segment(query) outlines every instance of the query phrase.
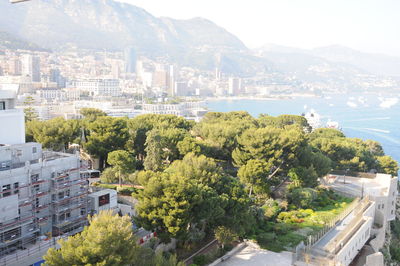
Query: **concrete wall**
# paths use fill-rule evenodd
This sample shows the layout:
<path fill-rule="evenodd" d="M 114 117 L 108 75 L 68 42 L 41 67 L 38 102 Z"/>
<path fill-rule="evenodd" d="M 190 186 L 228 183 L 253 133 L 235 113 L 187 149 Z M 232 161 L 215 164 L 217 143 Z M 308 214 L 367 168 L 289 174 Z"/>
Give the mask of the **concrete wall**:
<path fill-rule="evenodd" d="M 377 253 L 372 254 L 366 257 L 366 262 L 365 266 L 384 266 L 384 258 L 382 253 L 381 252 L 377 252 Z"/>
<path fill-rule="evenodd" d="M 1 123 L 0 128 L 0 144 L 18 144 L 25 143 L 25 126 L 24 115 L 23 110 L 12 109 L 10 110 L 6 110 L 0 111 L 0 119 Z"/>
<path fill-rule="evenodd" d="M 375 212 L 375 206 L 373 202 L 370 207 L 365 211 L 363 215 L 366 220 L 362 226 L 358 230 L 344 246 L 336 256 L 336 261 L 345 265 L 349 265 L 359 252 L 368 240 L 370 239 L 373 222 L 373 217 Z"/>

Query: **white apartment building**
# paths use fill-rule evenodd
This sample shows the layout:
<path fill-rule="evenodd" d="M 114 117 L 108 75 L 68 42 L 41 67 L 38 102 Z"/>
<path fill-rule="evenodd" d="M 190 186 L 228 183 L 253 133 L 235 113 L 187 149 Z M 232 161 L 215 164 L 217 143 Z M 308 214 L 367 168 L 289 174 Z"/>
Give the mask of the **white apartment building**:
<path fill-rule="evenodd" d="M 111 96 L 116 97 L 121 95 L 121 90 L 120 83 L 118 79 L 88 79 L 84 80 L 76 80 L 71 82 L 66 86 L 69 88 L 75 88 L 78 90 L 83 91 L 87 91 L 92 96 Z"/>
<path fill-rule="evenodd" d="M 355 201 L 344 217 L 330 227 L 325 230 L 326 232 L 314 241 L 310 241 L 307 248 L 310 250 L 310 265 L 336 265 L 345 266 L 350 265 L 362 249 L 367 244 L 376 252 L 366 257 L 366 266 L 383 266 L 383 256 L 379 251 L 384 246 L 386 233 L 390 228 L 389 222 L 395 220 L 396 210 L 396 203 L 398 192 L 398 178 L 385 174 L 376 174 L 362 173 L 359 177 L 355 177 L 342 175 L 328 175 L 323 180 L 323 184 L 338 193 L 348 197 L 352 197 L 356 199 Z"/>
<path fill-rule="evenodd" d="M 183 103 L 171 104 L 143 104 L 143 114 L 169 114 L 186 117 L 187 118 L 201 118 L 208 111 L 204 107 L 204 102 L 181 102 Z"/>
<path fill-rule="evenodd" d="M 23 110 L 15 109 L 15 103 L 16 91 L 4 90 L 0 90 L 0 119 L 2 126 L 0 126 L 0 139 L 3 144 L 17 144 L 25 142 L 25 130 L 24 115 Z"/>
<path fill-rule="evenodd" d="M 14 110 L 15 92 L 0 91 L 0 102 L 3 108 L 0 112 L 0 123 L 7 126 L 0 127 L 0 258 L 21 249 L 25 249 L 35 244 L 38 239 L 50 235 L 57 235 L 69 232 L 80 231 L 86 223 L 87 207 L 87 184 L 86 177 L 80 175 L 81 163 L 78 155 L 48 151 L 43 151 L 40 143 L 25 143 L 24 116 L 22 110 Z"/>
<path fill-rule="evenodd" d="M 49 101 L 56 101 L 54 100 L 63 101 L 72 101 L 79 100 L 80 98 L 80 94 L 81 92 L 79 90 L 70 88 L 71 89 L 63 89 L 47 88 L 45 89 L 37 90 L 36 93 L 40 98 Z"/>
<path fill-rule="evenodd" d="M 21 70 L 22 75 L 30 77 L 32 82 L 39 82 L 41 81 L 40 64 L 40 58 L 29 54 L 25 54 L 21 56 L 21 66 L 22 72 Z"/>
<path fill-rule="evenodd" d="M 242 83 L 240 78 L 236 78 L 230 77 L 228 83 L 228 94 L 236 96 L 242 93 Z"/>

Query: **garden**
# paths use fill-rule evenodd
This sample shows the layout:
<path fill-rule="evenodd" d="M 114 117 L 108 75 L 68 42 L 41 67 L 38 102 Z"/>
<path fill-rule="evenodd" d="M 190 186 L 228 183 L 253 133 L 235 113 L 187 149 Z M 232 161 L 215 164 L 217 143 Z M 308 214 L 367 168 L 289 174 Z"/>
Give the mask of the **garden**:
<path fill-rule="evenodd" d="M 314 189 L 308 188 L 298 188 L 289 193 L 287 197 L 289 201 L 281 201 L 269 199 L 266 204 L 262 207 L 266 221 L 259 226 L 251 237 L 252 239 L 256 240 L 261 247 L 272 251 L 279 252 L 285 250 L 291 250 L 297 246 L 300 242 L 305 240 L 310 235 L 314 235 L 327 225 L 345 210 L 354 199 L 341 196 L 329 190 L 321 188 Z"/>

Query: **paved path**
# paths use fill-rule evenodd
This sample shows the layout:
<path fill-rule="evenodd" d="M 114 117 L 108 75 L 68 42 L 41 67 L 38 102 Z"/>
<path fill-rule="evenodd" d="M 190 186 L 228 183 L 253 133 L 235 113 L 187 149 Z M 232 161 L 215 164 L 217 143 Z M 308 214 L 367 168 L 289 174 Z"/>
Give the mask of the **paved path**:
<path fill-rule="evenodd" d="M 218 264 L 218 266 L 292 266 L 292 253 L 286 252 L 277 253 L 270 251 L 261 249 L 254 245 L 248 245 L 247 247 L 227 260 Z"/>

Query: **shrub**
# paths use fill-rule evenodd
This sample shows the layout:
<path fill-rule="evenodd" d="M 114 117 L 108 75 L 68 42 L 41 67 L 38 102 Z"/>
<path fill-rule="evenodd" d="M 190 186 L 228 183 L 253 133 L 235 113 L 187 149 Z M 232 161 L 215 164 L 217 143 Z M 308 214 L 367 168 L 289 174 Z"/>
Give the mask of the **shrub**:
<path fill-rule="evenodd" d="M 270 220 L 275 217 L 277 216 L 281 209 L 280 208 L 278 202 L 277 202 L 272 199 L 268 199 L 265 204 L 261 207 L 263 210 L 265 219 Z"/>
<path fill-rule="evenodd" d="M 123 187 L 121 188 L 117 187 L 117 191 L 121 194 L 127 196 L 131 196 L 133 192 L 134 193 L 136 192 L 136 189 L 133 187 Z"/>
<path fill-rule="evenodd" d="M 292 191 L 288 196 L 291 203 L 295 205 L 299 208 L 308 208 L 312 207 L 312 204 L 317 195 L 315 190 L 310 188 L 297 188 Z"/>
<path fill-rule="evenodd" d="M 261 245 L 268 245 L 270 243 L 274 242 L 276 239 L 276 234 L 272 232 L 268 232 L 270 233 L 262 233 L 256 236 L 256 238 L 257 242 Z"/>
<path fill-rule="evenodd" d="M 207 264 L 207 259 L 205 255 L 198 255 L 193 258 L 193 263 L 199 266 L 202 266 Z"/>

